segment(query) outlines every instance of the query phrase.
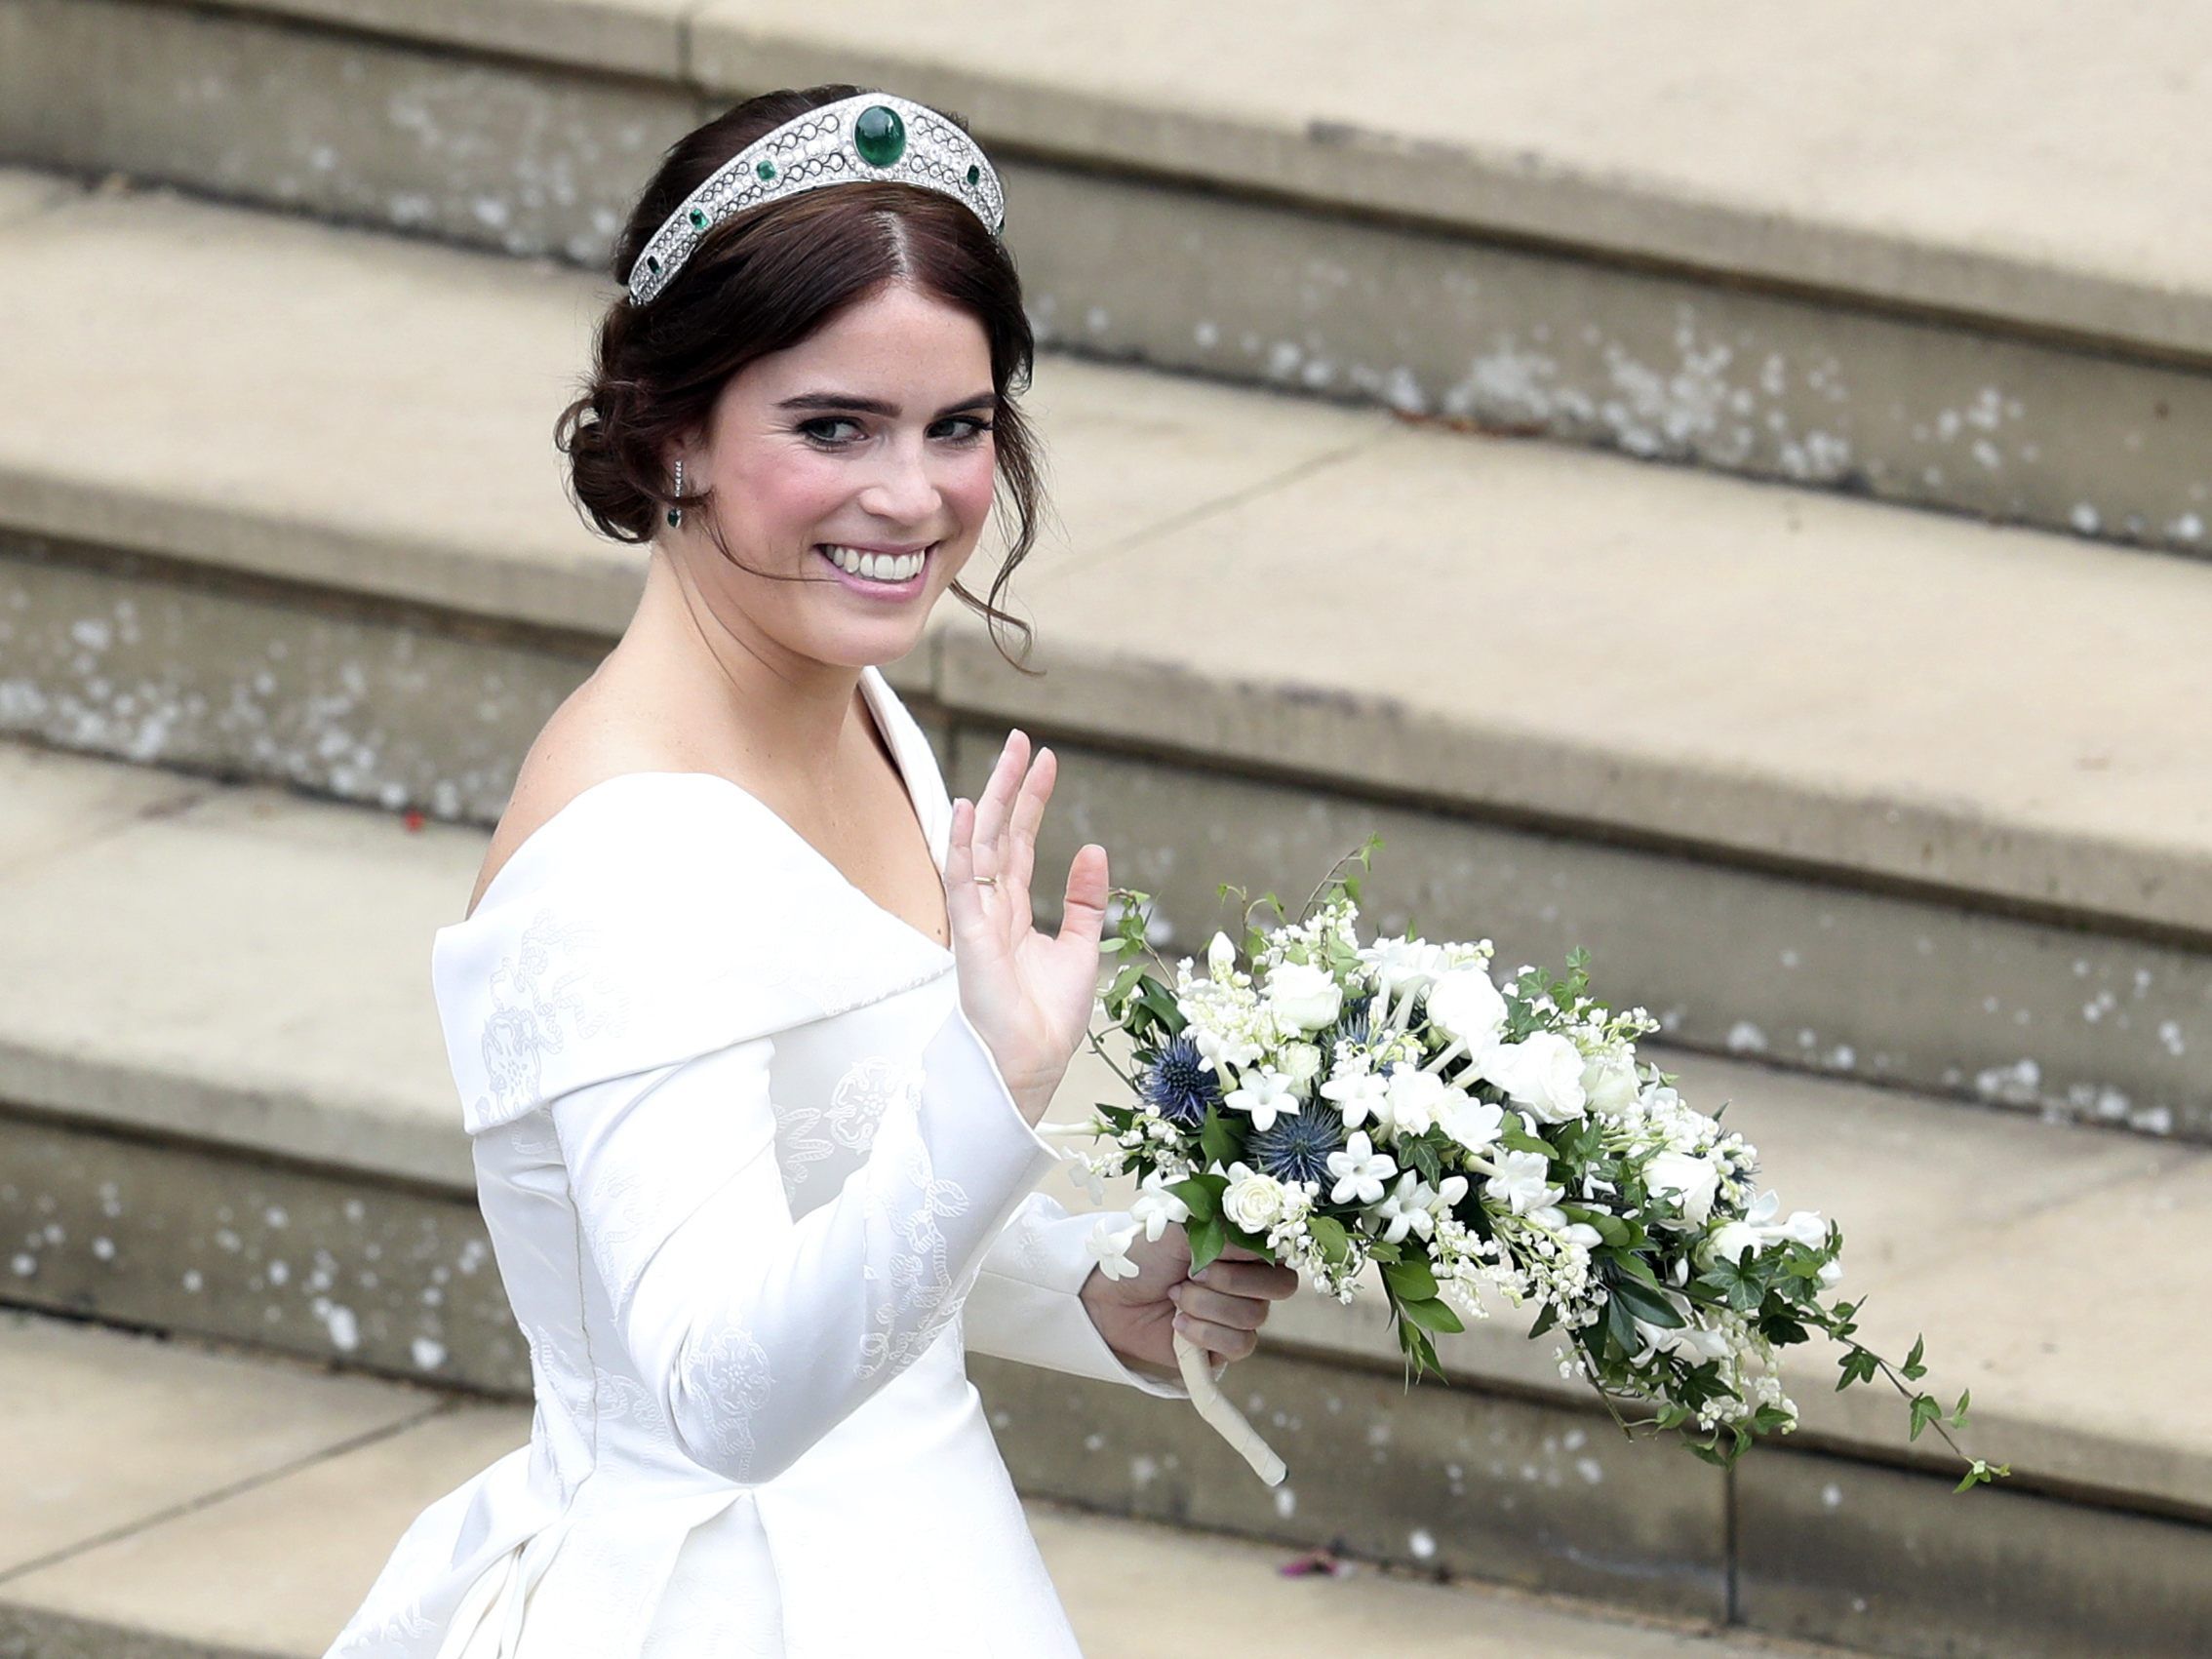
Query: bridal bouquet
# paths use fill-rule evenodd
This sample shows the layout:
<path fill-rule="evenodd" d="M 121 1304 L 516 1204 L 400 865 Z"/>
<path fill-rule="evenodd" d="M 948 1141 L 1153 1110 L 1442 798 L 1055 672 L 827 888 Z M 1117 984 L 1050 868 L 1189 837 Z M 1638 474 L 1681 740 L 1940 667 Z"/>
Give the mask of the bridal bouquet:
<path fill-rule="evenodd" d="M 1778 1353 L 1820 1328 L 1847 1344 L 1837 1389 L 1884 1370 L 1911 1402 L 1911 1439 L 1932 1422 L 1955 1450 L 1939 1401 L 1900 1381 L 1924 1375 L 1919 1339 L 1898 1368 L 1851 1339 L 1859 1303 L 1821 1301 L 1840 1276 L 1841 1228 L 1802 1209 L 1778 1219 L 1774 1192 L 1754 1193 L 1757 1149 L 1681 1100 L 1672 1076 L 1637 1059 L 1635 1041 L 1658 1026 L 1640 1007 L 1615 1014 L 1587 995 L 1586 955 L 1571 952 L 1564 979 L 1525 966 L 1502 985 L 1490 973 L 1491 942 L 1433 943 L 1403 935 L 1363 944 L 1356 931 L 1361 875 L 1331 876 L 1297 921 L 1247 930 L 1243 950 L 1216 932 L 1202 976 L 1184 957 L 1168 983 L 1138 959 L 1126 962 L 1099 1005 L 1132 1045 L 1131 1099 L 1056 1132 L 1105 1139 L 1105 1150 L 1069 1154 L 1086 1180 L 1134 1171 L 1133 1225 L 1093 1247 L 1107 1273 L 1136 1271 L 1122 1254 L 1136 1233 L 1185 1227 L 1195 1273 L 1233 1241 L 1345 1303 L 1372 1262 L 1414 1377 L 1439 1366 L 1431 1335 L 1486 1316 L 1483 1293 L 1538 1308 L 1531 1336 L 1557 1329 L 1560 1374 L 1586 1377 L 1624 1433 L 1679 1431 L 1693 1454 L 1726 1468 L 1761 1434 L 1794 1430 L 1797 1411 L 1779 1381 Z M 1177 1333 L 1176 1356 L 1196 1407 L 1272 1486 L 1286 1469 L 1214 1383 L 1203 1348 Z M 1104 954 L 1150 954 L 1144 893 L 1115 889 L 1126 901 Z M 1958 1490 L 2010 1470 L 1973 1458 Z M 1653 1408 L 1633 1424 L 1619 1410 L 1624 1402 Z M 1964 1423 L 1969 1394 L 1961 1392 L 1948 1421 Z M 1365 870 L 1374 837 L 1352 859 Z"/>

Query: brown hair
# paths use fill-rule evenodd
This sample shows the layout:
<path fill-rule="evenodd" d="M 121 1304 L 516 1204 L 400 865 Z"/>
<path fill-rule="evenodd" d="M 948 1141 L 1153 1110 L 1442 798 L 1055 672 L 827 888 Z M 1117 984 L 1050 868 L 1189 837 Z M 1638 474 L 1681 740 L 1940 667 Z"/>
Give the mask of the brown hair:
<path fill-rule="evenodd" d="M 1012 397 L 1029 386 L 1035 346 L 1011 256 L 968 207 L 938 192 L 893 181 L 854 181 L 759 205 L 716 225 L 663 290 L 642 307 L 619 294 L 599 324 L 592 373 L 555 422 L 555 445 L 569 457 L 572 499 L 603 534 L 631 544 L 649 541 L 664 509 L 701 504 L 705 493 L 672 494 L 664 455 L 674 440 L 702 429 L 726 380 L 759 357 L 798 344 L 847 307 L 895 279 L 974 315 L 988 336 L 997 407 L 993 434 L 1001 511 L 1010 503 L 1016 529 L 986 601 L 955 583 L 950 591 L 994 624 L 1008 623 L 1028 638 L 1033 630 L 994 603 L 1035 541 L 1043 495 L 1040 443 Z M 676 142 L 645 188 L 612 250 L 611 275 L 623 286 L 645 244 L 692 190 L 740 150 L 789 119 L 870 89 L 831 84 L 764 94 L 738 104 Z M 725 558 L 751 572 L 731 552 L 710 513 L 708 532 Z M 770 579 L 810 579 L 755 571 Z"/>

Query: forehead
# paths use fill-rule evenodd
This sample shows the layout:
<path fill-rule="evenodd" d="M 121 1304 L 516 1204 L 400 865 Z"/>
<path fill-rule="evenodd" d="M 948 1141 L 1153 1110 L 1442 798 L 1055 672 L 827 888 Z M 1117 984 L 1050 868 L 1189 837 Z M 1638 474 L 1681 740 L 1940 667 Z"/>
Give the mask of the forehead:
<path fill-rule="evenodd" d="M 923 399 L 956 387 L 962 395 L 991 384 L 989 340 L 979 321 L 968 311 L 909 288 L 893 286 L 881 289 L 840 311 L 805 340 L 750 364 L 735 379 L 745 383 L 741 394 L 771 400 L 795 393 L 824 390 L 865 391 L 895 398 L 902 387 Z"/>

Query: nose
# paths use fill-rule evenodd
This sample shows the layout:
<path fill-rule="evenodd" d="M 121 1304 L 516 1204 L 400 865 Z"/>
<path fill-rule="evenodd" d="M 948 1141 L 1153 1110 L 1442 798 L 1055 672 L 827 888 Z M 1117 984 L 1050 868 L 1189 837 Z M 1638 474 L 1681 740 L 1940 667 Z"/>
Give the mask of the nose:
<path fill-rule="evenodd" d="M 905 527 L 918 528 L 937 524 L 943 494 L 930 476 L 928 453 L 922 442 L 887 445 L 883 459 L 858 498 L 860 507 L 872 516 Z"/>

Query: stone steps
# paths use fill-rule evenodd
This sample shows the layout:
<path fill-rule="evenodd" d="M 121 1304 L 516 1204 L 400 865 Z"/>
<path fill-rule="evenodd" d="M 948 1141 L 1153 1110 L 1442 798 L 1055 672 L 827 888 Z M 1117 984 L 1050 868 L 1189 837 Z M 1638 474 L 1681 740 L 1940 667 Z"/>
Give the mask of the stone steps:
<path fill-rule="evenodd" d="M 1551 446 L 1488 443 L 1408 426 L 1390 415 L 1059 356 L 1045 359 L 1029 403 L 1052 446 L 1058 518 L 1011 589 L 1039 632 L 1043 679 L 1014 674 L 965 612 L 943 605 L 921 650 L 887 668 L 931 731 L 956 791 L 974 792 L 1010 723 L 1055 744 L 1068 763 L 1045 859 L 1102 840 L 1119 883 L 1159 895 L 1162 944 L 1201 942 L 1224 918 L 1217 882 L 1298 894 L 1372 830 L 1385 835 L 1369 894 L 1378 925 L 1491 934 L 1509 960 L 1555 962 L 1584 944 L 1608 1002 L 1648 1006 L 1679 1046 L 2162 1134 L 2212 1138 L 2212 1088 L 2193 1057 L 2212 1042 L 2212 817 L 2193 759 L 2211 682 L 2212 575 L 2198 563 Z M 587 350 L 592 287 L 569 269 L 130 189 L 83 191 L 44 173 L 0 174 L 0 354 L 42 395 L 0 407 L 0 732 L 200 773 L 263 779 L 453 820 L 494 820 L 529 739 L 627 621 L 644 555 L 590 537 L 565 500 L 549 427 Z"/>
<path fill-rule="evenodd" d="M 420 1388 L 350 1377 L 187 1341 L 161 1341 L 48 1319 L 0 1312 L 0 1394 L 11 1402 L 11 1437 L 28 1452 L 0 1493 L 0 1651 L 35 1659 L 310 1659 L 326 1650 L 415 1513 L 528 1438 L 527 1411 Z M 1755 1659 L 1795 1654 L 1847 1659 L 1842 1650 L 1663 1624 L 1422 1573 L 1355 1562 L 1340 1576 L 1283 1577 L 1286 1549 L 1097 1514 L 1034 1497 L 1024 1502 L 1030 1525 L 1089 1659 L 1147 1659 L 1168 1649 L 1198 1611 L 1234 1629 L 1268 1629 L 1270 1650 L 1291 1659 L 1334 1655 L 1361 1641 L 1488 1659 L 1539 1652 L 1564 1659 Z M 251 1561 L 254 1591 L 241 1595 L 239 1573 Z"/>
<path fill-rule="evenodd" d="M 1924 1331 L 1932 1389 L 1974 1394 L 1964 1444 L 2014 1469 L 2001 1486 L 1955 1495 L 1955 1463 L 1931 1435 L 1908 1442 L 1900 1398 L 1833 1387 L 1834 1354 L 1808 1352 L 1787 1376 L 1804 1425 L 1722 1473 L 1669 1447 L 1624 1442 L 1508 1309 L 1439 1345 L 1452 1384 L 1404 1388 L 1395 1340 L 1371 1295 L 1344 1308 L 1303 1292 L 1278 1307 L 1260 1353 L 1233 1368 L 1238 1400 L 1291 1465 L 1285 1486 L 1268 1490 L 1180 1403 L 977 1357 L 970 1367 L 1024 1494 L 1131 1517 L 1602 1602 L 1655 1616 L 1920 1659 L 2100 1658 L 2197 1654 L 2212 1638 L 2212 1437 L 2195 1406 L 2206 1342 L 2175 1310 L 2187 1278 L 2153 1270 L 2212 1220 L 2212 1151 L 1667 1050 L 1688 1093 L 1751 1138 L 1785 1202 L 1840 1218 L 1866 1340 L 1894 1361 Z M 427 988 L 428 939 L 460 910 L 486 845 L 484 831 L 48 750 L 0 749 L 0 1300 L 39 1312 L 237 1342 L 393 1378 L 519 1399 L 528 1371 L 490 1261 Z M 70 1597 L 120 1575 L 158 1605 L 183 1570 L 155 1537 L 142 1578 L 69 1567 L 0 1580 L 0 1606 L 36 1589 L 70 1617 L 108 1617 Z M 453 1438 L 424 1497 L 480 1465 L 485 1436 L 444 1416 L 423 1432 Z M 1086 1056 L 1052 1111 L 1063 1122 L 1109 1094 L 1111 1073 Z M 383 1547 L 415 1499 L 389 1493 L 373 1512 Z M 1045 1189 L 1082 1208 L 1082 1190 L 1054 1175 Z"/>
<path fill-rule="evenodd" d="M 1546 436 L 2195 554 L 2212 551 L 2212 258 L 2192 202 L 2209 156 L 2187 65 L 2212 52 L 2212 20 L 2186 0 L 2158 0 L 2112 22 L 2053 0 L 1926 7 L 1874 0 L 1845 31 L 1822 9 L 1724 5 L 1658 16 L 1628 1 L 1471 15 L 1425 0 L 1378 0 L 1351 20 L 1256 0 L 1116 7 L 869 4 L 798 10 L 758 0 L 509 0 L 453 8 L 410 0 L 0 0 L 0 159 L 166 180 L 238 199 L 597 267 L 653 161 L 695 122 L 765 87 L 858 77 L 962 111 L 1004 165 L 1015 248 L 1042 336 L 1071 350 L 1403 411 L 1449 423 Z"/>

